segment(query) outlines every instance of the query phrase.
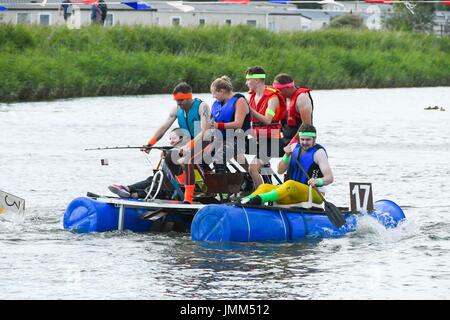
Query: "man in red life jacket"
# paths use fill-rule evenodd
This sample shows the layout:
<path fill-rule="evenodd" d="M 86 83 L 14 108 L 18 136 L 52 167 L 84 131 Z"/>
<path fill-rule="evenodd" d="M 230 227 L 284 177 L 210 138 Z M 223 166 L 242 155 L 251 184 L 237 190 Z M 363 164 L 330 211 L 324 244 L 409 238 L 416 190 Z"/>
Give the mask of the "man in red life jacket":
<path fill-rule="evenodd" d="M 281 120 L 285 117 L 286 111 L 286 107 L 285 100 L 278 90 L 265 85 L 266 73 L 263 68 L 259 66 L 251 67 L 246 70 L 246 84 L 249 89 L 249 98 L 251 110 L 252 132 L 257 141 L 256 157 L 249 166 L 249 172 L 254 184 L 255 189 L 264 182 L 259 172 L 260 168 L 265 164 L 269 164 L 270 158 L 281 156 L 283 147 L 281 139 Z M 253 154 L 254 149 L 249 151 Z"/>
<path fill-rule="evenodd" d="M 283 73 L 276 75 L 273 83 L 273 87 L 279 90 L 283 97 L 288 100 L 289 104 L 287 108 L 287 116 L 282 122 L 283 145 L 286 146 L 291 143 L 298 142 L 298 134 L 299 128 L 303 123 L 312 125 L 313 117 L 313 101 L 310 93 L 311 89 L 295 86 L 294 80 L 290 75 Z"/>

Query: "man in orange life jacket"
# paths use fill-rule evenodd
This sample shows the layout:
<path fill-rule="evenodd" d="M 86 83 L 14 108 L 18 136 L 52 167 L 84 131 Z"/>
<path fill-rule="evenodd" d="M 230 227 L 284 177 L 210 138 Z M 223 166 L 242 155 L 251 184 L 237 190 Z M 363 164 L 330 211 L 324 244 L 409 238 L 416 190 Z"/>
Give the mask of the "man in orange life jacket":
<path fill-rule="evenodd" d="M 310 94 L 311 89 L 308 88 L 296 87 L 293 79 L 290 75 L 283 73 L 276 75 L 273 83 L 273 87 L 279 90 L 283 97 L 289 100 L 289 104 L 287 108 L 287 117 L 282 120 L 283 145 L 286 146 L 291 143 L 298 142 L 297 138 L 300 126 L 304 123 L 307 124 L 312 124 L 313 116 L 313 101 Z"/>
<path fill-rule="evenodd" d="M 191 86 L 185 82 L 181 82 L 173 89 L 173 97 L 177 104 L 171 109 L 168 117 L 156 131 L 152 138 L 148 141 L 147 148 L 156 144 L 176 120 L 178 121 L 178 126 L 182 129 L 188 138 L 182 140 L 188 140 L 180 150 L 173 151 L 169 151 L 165 160 L 169 168 L 181 163 L 183 166 L 183 174 L 177 176 L 178 182 L 185 184 L 184 202 L 192 203 L 195 185 L 195 175 L 193 163 L 191 156 L 193 154 L 201 154 L 201 151 L 207 143 L 204 139 L 210 127 L 210 121 L 211 115 L 209 105 L 197 98 L 193 99 Z M 184 156 L 180 160 L 179 153 Z M 150 148 L 143 150 L 148 153 Z"/>
<path fill-rule="evenodd" d="M 269 163 L 271 157 L 281 157 L 283 147 L 281 139 L 281 119 L 285 117 L 286 109 L 285 99 L 278 90 L 265 85 L 266 73 L 263 68 L 259 66 L 251 67 L 246 70 L 246 84 L 249 89 L 249 96 L 253 134 L 257 141 L 256 157 L 249 166 L 249 172 L 254 184 L 255 188 L 264 182 L 259 172 L 260 168 L 264 165 Z M 251 155 L 252 154 L 254 150 L 250 150 Z"/>

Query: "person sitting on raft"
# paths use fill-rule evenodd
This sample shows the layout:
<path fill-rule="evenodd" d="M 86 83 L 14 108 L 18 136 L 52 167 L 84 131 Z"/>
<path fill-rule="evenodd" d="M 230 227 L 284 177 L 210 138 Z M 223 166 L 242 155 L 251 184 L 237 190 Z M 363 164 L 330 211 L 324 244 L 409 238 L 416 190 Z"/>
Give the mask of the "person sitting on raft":
<path fill-rule="evenodd" d="M 308 201 L 309 189 L 308 185 L 317 186 L 320 192 L 325 193 L 321 187 L 331 184 L 334 180 L 331 168 L 328 161 L 328 157 L 325 149 L 320 145 L 316 143 L 317 132 L 314 126 L 307 124 L 302 124 L 299 131 L 299 143 L 289 145 L 284 148 L 285 154 L 278 165 L 278 174 L 284 174 L 287 170 L 289 179 L 281 185 L 277 186 L 269 184 L 262 184 L 250 195 L 241 199 L 242 204 L 261 205 L 268 202 L 276 202 L 279 204 L 285 205 Z M 312 202 L 319 205 L 323 202 L 315 189 L 312 192 Z M 308 180 L 294 159 L 297 159 L 311 178 Z"/>
<path fill-rule="evenodd" d="M 117 195 L 122 198 L 144 198 L 148 195 L 146 189 L 150 187 L 152 183 L 153 176 L 149 176 L 148 178 L 142 181 L 129 185 L 112 184 L 108 188 L 111 192 Z M 174 149 L 178 149 L 182 146 L 183 138 L 183 130 L 180 128 L 174 128 L 169 135 L 169 143 Z M 170 161 L 166 163 L 175 175 L 180 175 L 183 173 L 182 166 L 174 164 Z M 161 151 L 161 157 L 165 156 L 165 151 Z"/>
<path fill-rule="evenodd" d="M 206 152 L 211 151 L 211 155 L 214 151 L 214 163 L 216 172 L 225 172 L 226 162 L 234 157 L 240 164 L 245 165 L 245 143 L 244 134 L 250 127 L 250 107 L 244 95 L 234 92 L 231 80 L 228 76 L 222 76 L 213 81 L 210 88 L 212 94 L 215 100 L 211 108 L 212 120 L 211 124 L 214 129 L 214 136 L 213 143 L 208 146 Z M 242 138 L 240 142 L 238 138 Z"/>

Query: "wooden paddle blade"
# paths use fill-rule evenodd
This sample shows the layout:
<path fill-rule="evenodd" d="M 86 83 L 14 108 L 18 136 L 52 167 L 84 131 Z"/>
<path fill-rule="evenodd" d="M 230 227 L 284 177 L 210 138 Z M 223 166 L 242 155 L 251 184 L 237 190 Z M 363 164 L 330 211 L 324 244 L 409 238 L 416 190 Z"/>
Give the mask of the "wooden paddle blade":
<path fill-rule="evenodd" d="M 337 228 L 339 228 L 347 222 L 337 207 L 333 204 L 329 202 L 325 202 L 325 211 L 331 223 Z"/>

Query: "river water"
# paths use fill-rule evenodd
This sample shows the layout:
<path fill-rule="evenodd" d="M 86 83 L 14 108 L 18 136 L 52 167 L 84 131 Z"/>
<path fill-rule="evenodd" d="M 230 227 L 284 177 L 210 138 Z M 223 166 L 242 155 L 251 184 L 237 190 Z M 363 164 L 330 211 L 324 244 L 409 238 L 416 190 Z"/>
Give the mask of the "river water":
<path fill-rule="evenodd" d="M 319 133 L 318 142 L 327 148 L 336 182 L 328 188 L 327 199 L 339 206 L 348 206 L 349 182 L 372 182 L 374 199 L 391 199 L 404 208 L 407 219 L 399 228 L 387 231 L 369 218 L 363 219 L 357 231 L 342 238 L 279 243 L 254 243 L 217 245 L 191 241 L 189 234 L 113 232 L 98 234 L 75 234 L 62 229 L 62 217 L 66 206 L 73 199 L 89 191 L 108 195 L 107 186 L 112 183 L 131 183 L 146 177 L 159 158 L 157 151 L 148 158 L 136 150 L 110 151 L 83 151 L 93 147 L 144 144 L 165 118 L 172 101 L 169 95 L 87 98 L 32 103 L 0 104 L 0 189 L 26 199 L 26 209 L 24 218 L 9 214 L 0 219 L 0 299 L 450 299 L 450 87 L 431 88 L 313 91 L 315 106 L 314 121 Z M 423 110 L 434 105 L 445 107 L 447 111 Z M 211 95 L 200 93 L 199 97 L 211 103 Z M 100 159 L 108 159 L 109 165 L 101 166 Z"/>

